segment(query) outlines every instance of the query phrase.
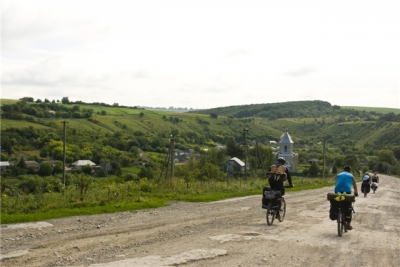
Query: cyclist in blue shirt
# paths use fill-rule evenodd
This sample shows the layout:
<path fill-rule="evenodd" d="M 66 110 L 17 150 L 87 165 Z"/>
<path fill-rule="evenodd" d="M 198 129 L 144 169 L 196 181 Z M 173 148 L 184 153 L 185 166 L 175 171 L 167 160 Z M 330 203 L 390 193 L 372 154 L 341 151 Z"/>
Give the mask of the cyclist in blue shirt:
<path fill-rule="evenodd" d="M 340 193 L 346 192 L 347 194 L 351 194 L 352 190 L 352 186 L 354 189 L 354 193 L 358 195 L 357 187 L 356 182 L 354 176 L 350 173 L 351 169 L 352 168 L 348 166 L 344 166 L 344 171 L 338 174 L 336 178 L 335 193 L 341 192 Z"/>
<path fill-rule="evenodd" d="M 335 193 L 344 193 L 351 194 L 352 192 L 352 187 L 354 190 L 354 195 L 358 197 L 358 193 L 356 181 L 354 177 L 350 172 L 351 171 L 351 167 L 347 166 L 345 166 L 343 172 L 339 173 L 336 177 L 336 184 L 334 189 Z M 348 231 L 353 229 L 351 225 L 351 215 L 352 209 L 351 202 L 344 202 L 347 206 L 345 209 L 345 214 L 347 223 L 346 227 Z M 330 213 L 332 217 L 330 218 L 334 220 L 335 220 L 337 216 L 337 214 L 335 218 L 335 209 L 336 209 L 331 203 L 331 208 Z"/>

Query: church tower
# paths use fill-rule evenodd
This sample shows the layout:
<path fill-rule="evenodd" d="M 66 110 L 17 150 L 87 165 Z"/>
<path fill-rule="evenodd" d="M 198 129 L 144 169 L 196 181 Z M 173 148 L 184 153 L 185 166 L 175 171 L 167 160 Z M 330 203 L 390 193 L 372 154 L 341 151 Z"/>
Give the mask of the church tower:
<path fill-rule="evenodd" d="M 286 160 L 286 167 L 292 172 L 296 172 L 298 168 L 298 154 L 293 152 L 293 145 L 294 143 L 291 137 L 288 132 L 288 130 L 286 130 L 284 134 L 281 137 L 279 143 L 279 152 L 276 153 L 276 159 L 280 157 L 284 157 Z"/>

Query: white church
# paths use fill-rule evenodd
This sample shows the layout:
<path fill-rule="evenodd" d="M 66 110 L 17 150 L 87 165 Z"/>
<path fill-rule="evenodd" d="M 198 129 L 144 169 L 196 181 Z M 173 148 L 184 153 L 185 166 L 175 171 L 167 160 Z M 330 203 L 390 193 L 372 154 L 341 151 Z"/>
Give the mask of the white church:
<path fill-rule="evenodd" d="M 291 137 L 288 132 L 288 130 L 286 130 L 284 134 L 280 137 L 279 145 L 279 149 L 280 150 L 275 153 L 276 160 L 280 157 L 284 157 L 286 160 L 286 167 L 292 172 L 296 172 L 298 168 L 298 153 L 293 152 L 293 145 L 294 143 Z"/>

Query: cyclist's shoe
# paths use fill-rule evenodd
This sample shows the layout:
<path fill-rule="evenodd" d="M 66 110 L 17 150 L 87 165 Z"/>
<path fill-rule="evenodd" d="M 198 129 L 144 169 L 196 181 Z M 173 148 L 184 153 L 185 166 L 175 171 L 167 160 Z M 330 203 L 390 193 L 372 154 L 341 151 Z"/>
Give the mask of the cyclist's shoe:
<path fill-rule="evenodd" d="M 278 211 L 276 214 L 276 217 L 279 221 L 280 217 L 280 213 Z"/>
<path fill-rule="evenodd" d="M 346 226 L 346 230 L 352 230 L 354 228 L 351 226 Z"/>

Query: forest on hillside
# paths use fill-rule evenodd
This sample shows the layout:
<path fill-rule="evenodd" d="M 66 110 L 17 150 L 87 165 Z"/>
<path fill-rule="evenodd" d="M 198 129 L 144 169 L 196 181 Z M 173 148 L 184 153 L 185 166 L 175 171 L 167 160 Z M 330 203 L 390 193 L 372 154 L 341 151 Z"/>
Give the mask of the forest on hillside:
<path fill-rule="evenodd" d="M 317 100 L 313 101 L 295 101 L 279 103 L 246 105 L 222 107 L 204 110 L 190 111 L 192 113 L 215 114 L 219 116 L 228 116 L 236 118 L 258 117 L 273 120 L 281 118 L 315 118 L 335 115 L 339 116 L 339 122 L 344 121 L 346 116 L 350 116 L 369 121 L 373 120 L 394 121 L 400 122 L 400 114 L 396 114 L 393 112 L 389 112 L 389 114 L 383 114 L 376 111 L 371 111 L 345 108 L 335 105 L 332 106 L 329 102 Z"/>
<path fill-rule="evenodd" d="M 9 175 L 17 175 L 27 171 L 22 167 L 25 160 L 34 160 L 40 163 L 47 160 L 63 160 L 63 134 L 62 121 L 68 120 L 66 152 L 67 165 L 79 159 L 87 159 L 96 163 L 107 162 L 113 166 L 111 173 L 121 174 L 123 169 L 136 166 L 140 177 L 155 177 L 162 167 L 165 156 L 170 148 L 171 136 L 174 136 L 174 147 L 182 151 L 194 150 L 200 152 L 225 146 L 223 155 L 216 156 L 215 164 L 218 168 L 231 157 L 237 157 L 244 160 L 246 150 L 244 144 L 249 144 L 250 154 L 253 153 L 253 164 L 258 165 L 254 150 L 254 144 L 258 144 L 267 150 L 272 149 L 268 140 L 277 140 L 288 127 L 295 138 L 295 150 L 301 154 L 300 163 L 305 165 L 311 157 L 322 160 L 321 141 L 326 140 L 326 162 L 340 167 L 350 155 L 357 158 L 357 165 L 361 162 L 369 162 L 369 168 L 379 171 L 386 171 L 392 167 L 392 173 L 397 173 L 400 142 L 400 114 L 371 112 L 342 108 L 323 101 L 302 101 L 281 103 L 237 106 L 180 113 L 150 111 L 133 107 L 121 107 L 115 104 L 72 102 L 65 96 L 61 101 L 35 100 L 29 96 L 12 103 L 2 104 L 1 108 L 2 126 L 1 137 L 2 160 L 14 160 L 20 168 Z M 143 165 L 143 155 L 138 151 L 143 151 L 151 161 Z M 243 130 L 249 130 L 248 140 L 244 141 Z M 265 164 L 270 164 L 273 158 L 267 157 Z M 388 158 L 382 163 L 380 158 Z M 51 172 L 58 173 L 59 169 Z"/>

